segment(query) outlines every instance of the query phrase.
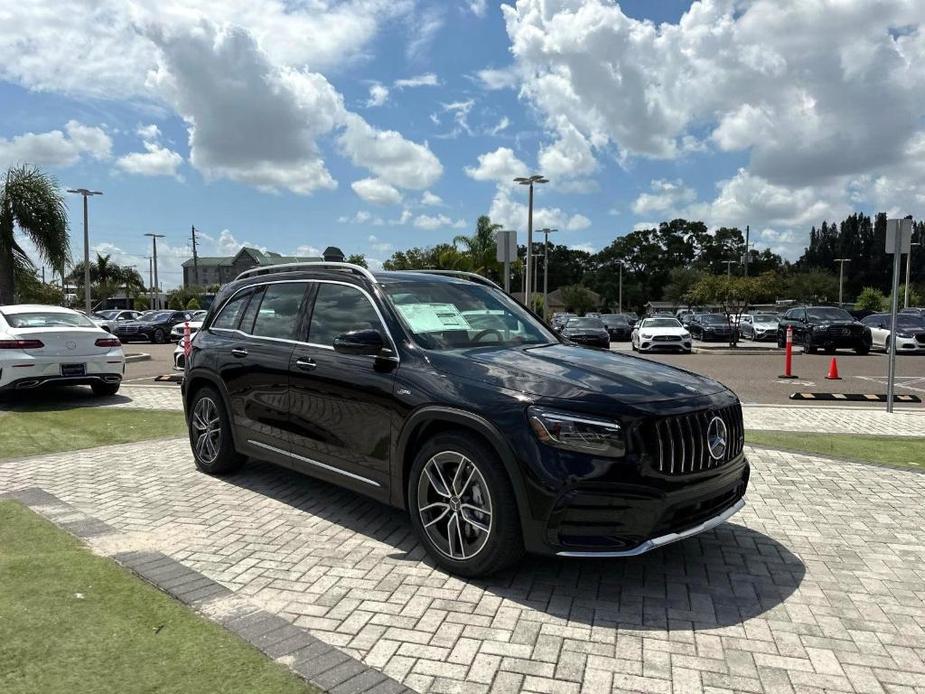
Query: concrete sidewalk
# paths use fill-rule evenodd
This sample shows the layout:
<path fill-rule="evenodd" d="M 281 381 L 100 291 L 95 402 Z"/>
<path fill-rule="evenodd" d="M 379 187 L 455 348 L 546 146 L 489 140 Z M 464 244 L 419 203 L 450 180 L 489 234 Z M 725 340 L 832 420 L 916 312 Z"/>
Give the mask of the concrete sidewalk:
<path fill-rule="evenodd" d="M 925 437 L 925 409 L 897 409 L 891 414 L 886 412 L 882 404 L 879 408 L 865 407 L 791 406 L 743 405 L 743 415 L 746 430 L 762 430 L 898 436 L 909 437 Z"/>

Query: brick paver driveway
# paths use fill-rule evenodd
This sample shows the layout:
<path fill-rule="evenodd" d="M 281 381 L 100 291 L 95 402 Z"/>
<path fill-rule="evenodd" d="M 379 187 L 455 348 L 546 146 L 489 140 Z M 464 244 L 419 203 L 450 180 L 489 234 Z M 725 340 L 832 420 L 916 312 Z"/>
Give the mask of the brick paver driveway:
<path fill-rule="evenodd" d="M 529 691 L 542 692 L 675 691 L 925 692 L 925 474 L 749 449 L 754 471 L 746 509 L 729 523 L 706 535 L 633 559 L 584 562 L 531 558 L 516 570 L 486 580 L 466 582 L 450 576 L 428 564 L 403 514 L 326 484 L 262 464 L 252 464 L 234 478 L 216 479 L 195 472 L 186 442 L 179 440 L 110 447 L 0 464 L 0 492 L 38 486 L 118 529 L 132 548 L 161 550 L 418 691 Z"/>

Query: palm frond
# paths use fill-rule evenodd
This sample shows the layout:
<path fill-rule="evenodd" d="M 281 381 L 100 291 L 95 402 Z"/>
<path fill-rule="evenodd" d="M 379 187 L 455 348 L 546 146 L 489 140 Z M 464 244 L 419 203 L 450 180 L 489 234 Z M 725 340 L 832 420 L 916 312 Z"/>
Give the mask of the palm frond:
<path fill-rule="evenodd" d="M 2 194 L 2 202 L 11 213 L 16 226 L 33 244 L 42 258 L 55 267 L 60 267 L 70 254 L 67 209 L 55 179 L 32 166 L 25 165 L 11 168 L 8 172 Z"/>

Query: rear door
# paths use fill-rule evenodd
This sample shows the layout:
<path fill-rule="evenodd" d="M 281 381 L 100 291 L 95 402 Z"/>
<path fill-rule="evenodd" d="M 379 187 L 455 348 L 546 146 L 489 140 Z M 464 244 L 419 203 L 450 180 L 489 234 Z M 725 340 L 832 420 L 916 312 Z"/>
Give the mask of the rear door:
<path fill-rule="evenodd" d="M 392 415 L 398 405 L 393 394 L 394 373 L 397 366 L 394 344 L 371 297 L 364 290 L 352 285 L 319 281 L 315 293 L 306 343 L 297 345 L 291 357 L 290 368 L 291 397 L 290 414 L 294 453 L 309 472 L 377 496 L 388 492 Z M 379 330 L 393 350 L 388 358 L 364 355 L 347 355 L 333 351 L 334 338 L 342 333 L 369 328 Z"/>
<path fill-rule="evenodd" d="M 229 404 L 239 443 L 266 457 L 267 452 L 288 457 L 290 445 L 288 428 L 289 390 L 289 360 L 302 327 L 302 314 L 307 283 L 303 282 L 272 282 L 252 290 L 246 302 L 236 307 L 237 317 L 233 321 L 234 328 L 227 330 L 220 356 L 219 371 L 227 389 Z M 215 321 L 220 322 L 228 305 Z"/>

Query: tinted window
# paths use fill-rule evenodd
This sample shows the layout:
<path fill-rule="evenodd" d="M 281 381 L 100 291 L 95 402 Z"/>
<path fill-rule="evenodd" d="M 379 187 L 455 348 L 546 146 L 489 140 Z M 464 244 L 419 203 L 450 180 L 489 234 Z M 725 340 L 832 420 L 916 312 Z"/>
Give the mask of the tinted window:
<path fill-rule="evenodd" d="M 369 300 L 357 289 L 350 286 L 322 283 L 318 287 L 311 320 L 308 340 L 312 343 L 332 347 L 336 337 L 347 332 L 371 328 L 383 331 L 378 315 Z"/>
<path fill-rule="evenodd" d="M 267 286 L 254 322 L 253 334 L 257 336 L 294 340 L 299 338 L 298 331 L 299 313 L 306 287 L 305 283 L 288 283 L 284 284 L 272 284 Z"/>
<path fill-rule="evenodd" d="M 602 321 L 596 318 L 584 318 L 570 319 L 567 324 L 567 328 L 598 329 L 603 329 L 604 327 Z"/>
<path fill-rule="evenodd" d="M 95 324 L 84 316 L 76 313 L 52 312 L 31 312 L 27 313 L 2 313 L 11 328 L 47 328 L 66 327 L 97 328 Z"/>
<path fill-rule="evenodd" d="M 821 307 L 821 308 L 808 309 L 807 313 L 810 320 L 828 320 L 852 322 L 854 319 L 848 312 L 842 309 L 836 308 Z"/>
<path fill-rule="evenodd" d="M 706 324 L 724 324 L 727 322 L 725 317 L 721 315 L 717 314 L 706 314 L 701 316 L 699 322 Z"/>
<path fill-rule="evenodd" d="M 249 289 L 237 294 L 224 306 L 219 314 L 212 323 L 210 327 L 222 329 L 236 329 L 241 314 L 251 293 Z"/>
<path fill-rule="evenodd" d="M 243 314 L 239 325 L 239 329 L 247 333 L 252 333 L 254 321 L 262 299 L 264 288 L 260 287 L 254 292 L 253 297 Z"/>
<path fill-rule="evenodd" d="M 658 327 L 673 328 L 681 327 L 680 323 L 675 318 L 651 318 L 643 320 L 642 328 L 654 328 Z"/>

